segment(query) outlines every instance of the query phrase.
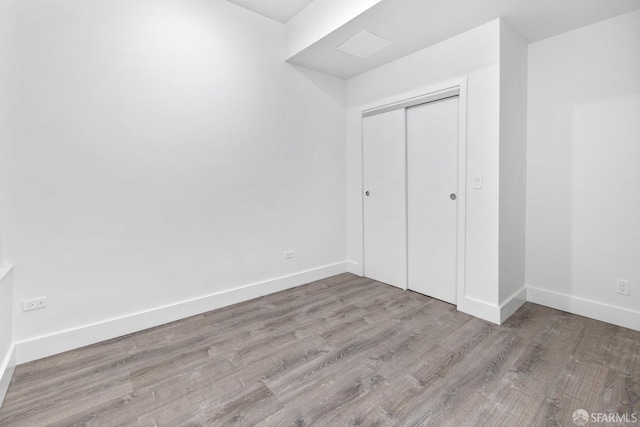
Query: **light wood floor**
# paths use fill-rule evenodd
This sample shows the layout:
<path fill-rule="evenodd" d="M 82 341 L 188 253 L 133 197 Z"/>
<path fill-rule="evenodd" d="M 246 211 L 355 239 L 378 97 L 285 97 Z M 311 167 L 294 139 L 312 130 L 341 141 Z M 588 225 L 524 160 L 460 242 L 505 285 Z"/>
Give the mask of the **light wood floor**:
<path fill-rule="evenodd" d="M 407 292 L 349 274 L 345 274 L 173 323 L 18 366 L 0 413 L 0 426 L 197 426 L 239 425 L 280 426 L 324 425 L 329 426 L 485 426 L 573 425 L 573 411 L 640 413 L 640 333 L 567 313 L 527 303 L 505 324 L 499 327 L 456 311 L 454 306 L 411 292 Z"/>

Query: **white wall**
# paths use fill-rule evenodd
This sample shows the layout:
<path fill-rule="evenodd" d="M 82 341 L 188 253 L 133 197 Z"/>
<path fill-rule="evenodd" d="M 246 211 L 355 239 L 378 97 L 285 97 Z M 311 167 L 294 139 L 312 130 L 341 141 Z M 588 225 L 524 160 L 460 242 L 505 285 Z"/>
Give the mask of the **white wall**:
<path fill-rule="evenodd" d="M 1 213 L 9 211 L 9 201 L 8 172 L 12 167 L 10 147 L 8 143 L 12 138 L 12 133 L 15 109 L 11 102 L 16 96 L 15 76 L 18 72 L 18 65 L 20 61 L 19 48 L 20 48 L 16 25 L 17 17 L 17 0 L 0 0 L 0 266 L 3 265 L 4 256 L 2 235 L 4 215 Z"/>
<path fill-rule="evenodd" d="M 467 157 L 467 244 L 465 297 L 467 302 L 483 307 L 498 308 L 498 260 L 499 154 L 499 51 L 500 22 L 497 20 L 348 80 L 347 94 L 348 250 L 351 271 L 362 274 L 362 215 L 361 112 L 363 108 L 386 104 L 391 98 L 402 97 L 402 93 L 411 94 L 441 82 L 464 76 L 468 76 Z M 484 190 L 471 190 L 471 178 L 475 175 L 484 175 Z M 473 307 L 459 308 L 481 314 Z"/>
<path fill-rule="evenodd" d="M 640 10 L 529 45 L 528 128 L 526 281 L 530 300 L 617 324 L 640 329 L 640 154 Z M 617 279 L 631 280 L 631 296 L 617 295 Z"/>
<path fill-rule="evenodd" d="M 517 297 L 523 302 L 526 295 L 524 291 L 525 282 L 526 172 L 526 134 L 527 84 L 527 42 L 509 26 L 505 21 L 501 21 L 500 34 L 500 182 L 500 244 L 499 249 L 500 305 L 507 303 L 514 294 L 521 294 Z"/>
<path fill-rule="evenodd" d="M 9 101 L 15 88 L 11 83 L 15 74 L 15 65 L 19 60 L 19 46 L 17 42 L 15 25 L 16 17 L 16 2 L 12 0 L 1 0 L 0 5 L 0 212 L 6 212 L 9 208 L 8 185 L 7 187 L 6 173 L 11 166 L 11 158 L 10 151 L 6 150 L 7 144 L 2 143 L 12 138 L 12 109 Z M 2 220 L 3 215 L 0 214 L 0 406 L 9 385 L 15 364 L 13 349 L 13 313 L 12 306 L 13 292 L 11 267 L 5 262 L 2 242 L 4 226 Z"/>
<path fill-rule="evenodd" d="M 20 356 L 21 343 L 53 334 L 47 343 L 63 342 L 56 334 L 78 328 L 284 276 L 335 264 L 329 271 L 344 271 L 346 227 L 344 81 L 284 63 L 284 26 L 222 0 L 57 0 L 23 0 L 20 23 L 24 57 L 19 84 L 23 91 L 11 100 L 19 114 L 17 138 L 1 142 L 13 150 L 14 173 L 10 178 L 15 214 L 5 214 L 4 247 L 6 258 L 14 264 L 14 320 L 19 362 L 79 344 L 73 340 L 59 348 L 40 348 Z M 49 300 L 47 309 L 21 313 L 20 300 L 43 296 Z M 99 336 L 89 331 L 77 333 L 90 341 L 136 327 L 134 323 Z M 295 259 L 283 260 L 284 250 L 295 250 Z M 209 298 L 214 308 L 225 296 Z M 235 295 L 256 296 L 240 289 Z"/>

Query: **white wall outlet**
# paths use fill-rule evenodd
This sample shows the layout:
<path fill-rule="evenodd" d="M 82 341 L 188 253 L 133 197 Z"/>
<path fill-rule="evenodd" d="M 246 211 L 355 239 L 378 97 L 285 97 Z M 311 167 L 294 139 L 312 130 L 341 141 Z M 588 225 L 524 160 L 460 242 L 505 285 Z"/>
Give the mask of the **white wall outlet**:
<path fill-rule="evenodd" d="M 294 251 L 285 251 L 284 254 L 284 259 L 290 259 L 294 258 Z"/>
<path fill-rule="evenodd" d="M 39 297 L 41 298 L 37 298 L 28 300 L 23 300 L 22 303 L 22 311 L 26 311 L 44 308 L 46 307 L 46 297 Z"/>
<path fill-rule="evenodd" d="M 618 293 L 621 294 L 629 296 L 630 294 L 630 281 L 626 280 L 618 280 Z"/>

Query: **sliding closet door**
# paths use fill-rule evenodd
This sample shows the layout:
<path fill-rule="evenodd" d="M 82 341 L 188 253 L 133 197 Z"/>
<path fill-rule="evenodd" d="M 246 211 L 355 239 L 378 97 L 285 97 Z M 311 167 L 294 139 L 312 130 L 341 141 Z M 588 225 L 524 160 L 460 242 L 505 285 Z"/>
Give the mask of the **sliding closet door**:
<path fill-rule="evenodd" d="M 456 301 L 457 236 L 458 141 L 458 97 L 452 97 L 408 108 L 406 112 L 407 128 L 407 182 L 408 206 L 407 210 L 408 232 L 408 288 L 455 305 Z"/>
<path fill-rule="evenodd" d="M 406 155 L 405 132 L 405 109 L 400 109 L 363 118 L 363 160 L 364 184 L 364 276 L 405 289 L 407 280 L 406 235 Z"/>

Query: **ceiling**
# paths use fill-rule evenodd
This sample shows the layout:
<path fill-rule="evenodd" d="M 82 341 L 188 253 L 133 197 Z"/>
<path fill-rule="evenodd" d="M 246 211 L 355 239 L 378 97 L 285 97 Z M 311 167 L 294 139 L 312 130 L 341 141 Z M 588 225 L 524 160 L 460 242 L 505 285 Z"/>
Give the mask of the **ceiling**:
<path fill-rule="evenodd" d="M 290 62 L 343 78 L 349 78 L 449 38 L 498 18 L 502 18 L 529 43 L 537 41 L 640 8 L 640 0 L 384 0 L 289 58 Z M 284 23 L 314 0 L 228 0 Z M 390 46 L 364 59 L 340 51 L 335 48 L 363 31 L 367 31 L 392 42 Z"/>
<path fill-rule="evenodd" d="M 310 4 L 314 0 L 227 0 L 257 13 L 282 23 L 285 23 L 303 9 Z"/>

